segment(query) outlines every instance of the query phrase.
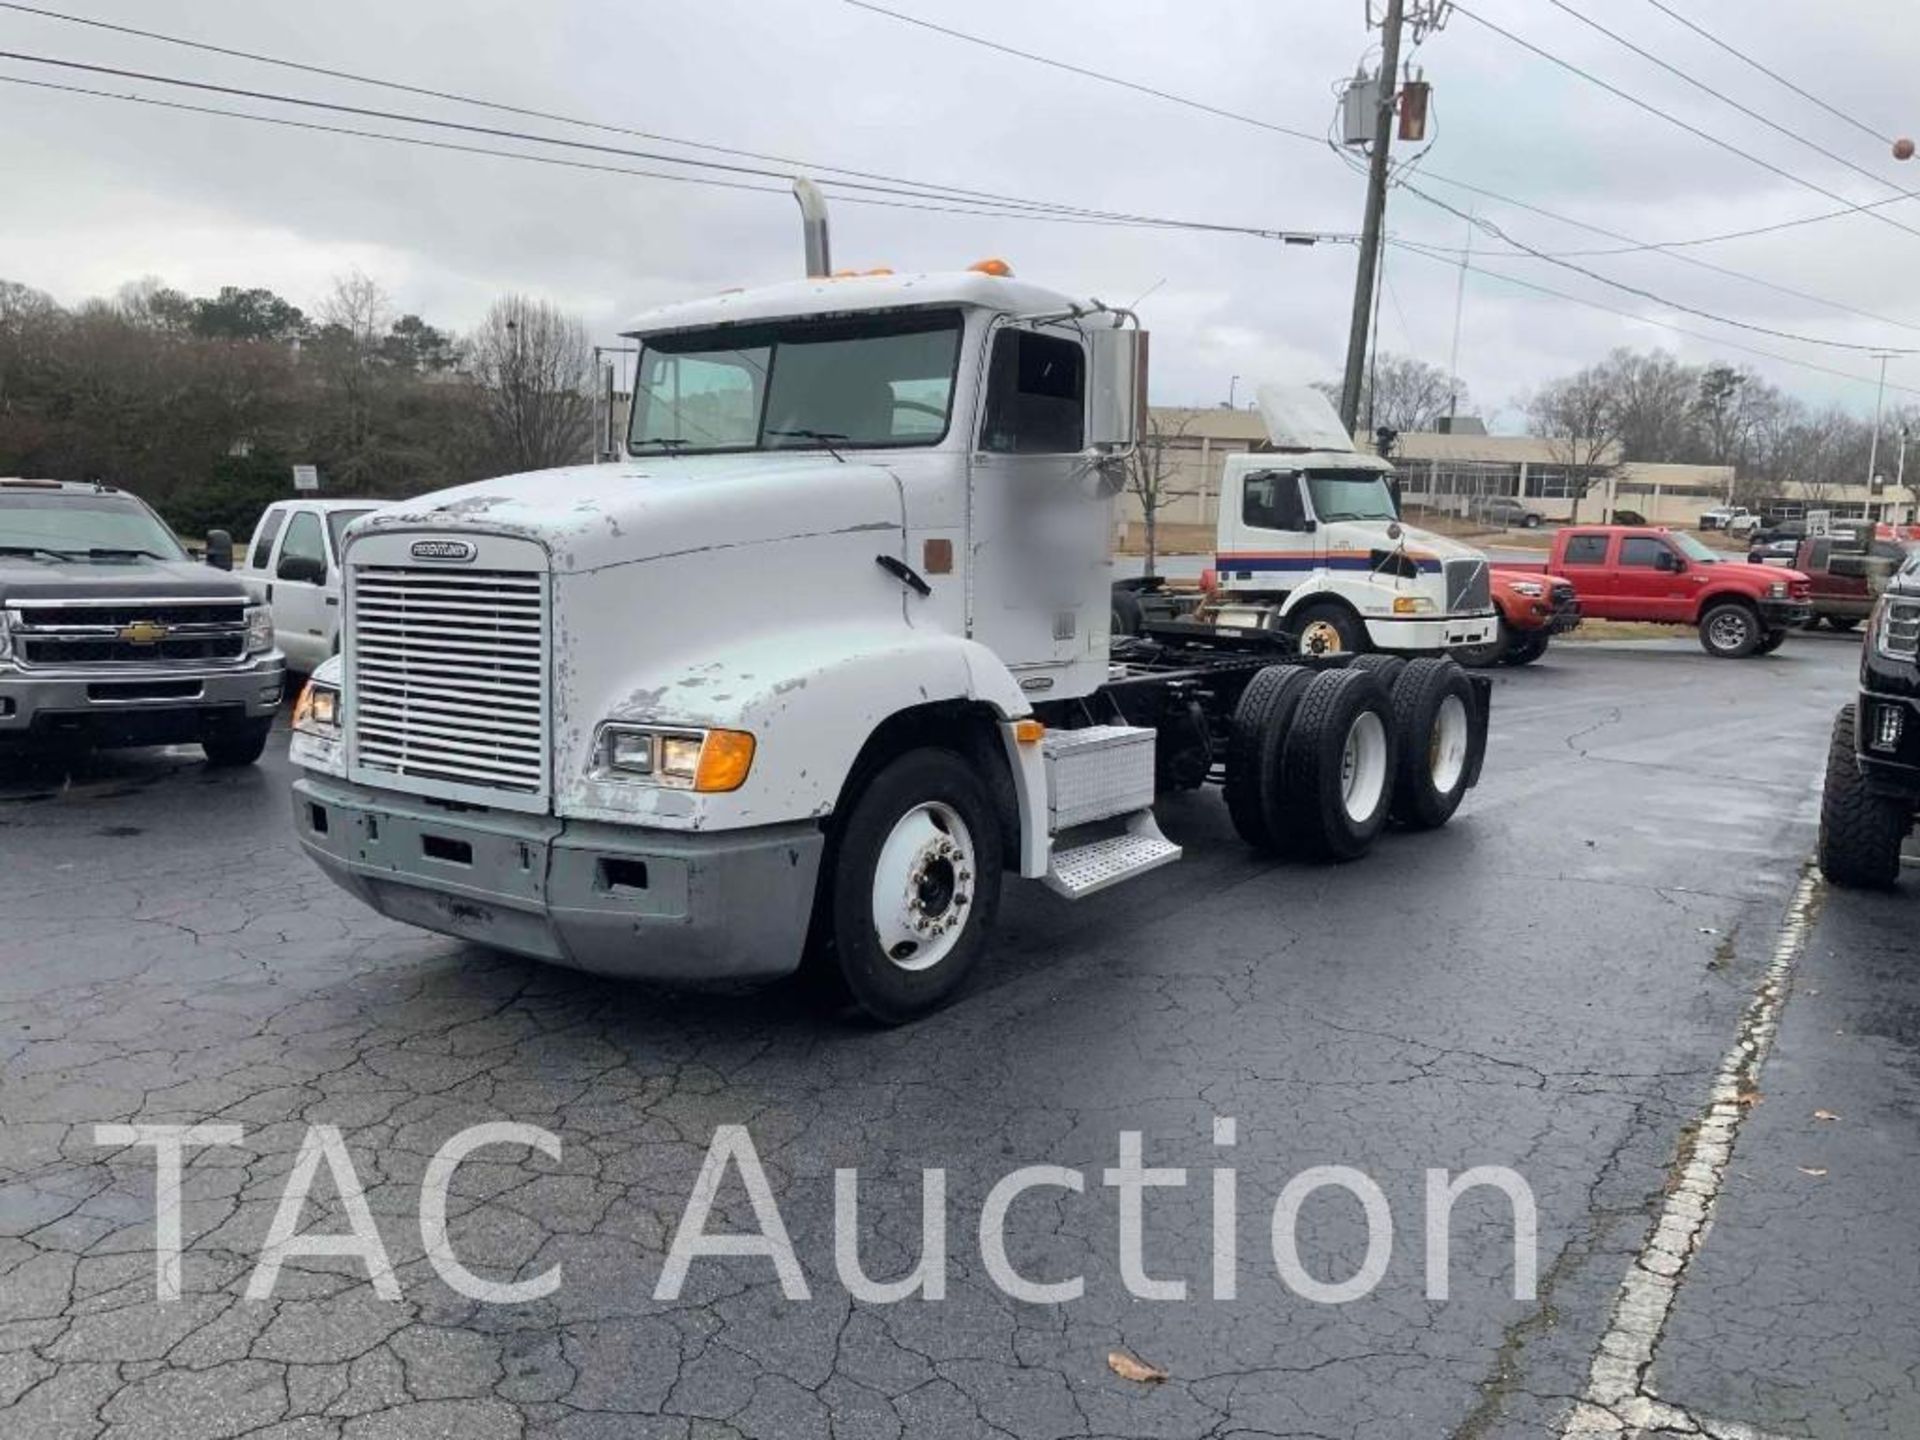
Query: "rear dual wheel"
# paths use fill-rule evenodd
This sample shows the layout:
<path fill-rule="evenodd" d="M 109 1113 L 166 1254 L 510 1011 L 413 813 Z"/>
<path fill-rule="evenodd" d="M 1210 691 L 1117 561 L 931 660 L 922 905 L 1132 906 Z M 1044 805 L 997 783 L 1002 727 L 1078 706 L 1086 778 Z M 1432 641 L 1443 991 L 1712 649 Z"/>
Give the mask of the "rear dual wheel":
<path fill-rule="evenodd" d="M 1229 811 L 1239 835 L 1249 844 L 1264 851 L 1331 860 L 1353 860 L 1366 852 L 1386 822 L 1391 801 L 1396 751 L 1389 692 L 1374 667 L 1316 672 L 1296 666 L 1269 666 L 1250 681 L 1235 715 L 1226 786 Z"/>

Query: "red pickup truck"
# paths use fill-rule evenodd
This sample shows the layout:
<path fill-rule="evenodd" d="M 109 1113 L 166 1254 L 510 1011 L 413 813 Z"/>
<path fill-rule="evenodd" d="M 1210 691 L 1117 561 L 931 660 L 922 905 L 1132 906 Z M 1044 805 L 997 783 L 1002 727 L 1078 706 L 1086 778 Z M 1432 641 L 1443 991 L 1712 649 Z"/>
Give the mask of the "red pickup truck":
<path fill-rule="evenodd" d="M 1540 566 L 1500 563 L 1503 570 L 1549 572 L 1573 584 L 1583 617 L 1698 626 L 1702 647 L 1716 658 L 1741 658 L 1778 649 L 1790 629 L 1808 623 L 1812 616 L 1809 577 L 1795 570 L 1748 564 L 1744 558 L 1714 551 L 1689 534 L 1645 526 L 1567 526 L 1556 533 L 1550 562 Z"/>

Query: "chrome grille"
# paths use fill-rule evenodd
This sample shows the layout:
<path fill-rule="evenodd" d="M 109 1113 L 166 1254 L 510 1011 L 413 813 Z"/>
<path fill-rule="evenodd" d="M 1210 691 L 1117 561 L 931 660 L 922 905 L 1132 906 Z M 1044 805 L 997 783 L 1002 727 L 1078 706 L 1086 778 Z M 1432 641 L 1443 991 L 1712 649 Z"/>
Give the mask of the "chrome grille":
<path fill-rule="evenodd" d="M 247 630 L 245 597 L 193 600 L 14 601 L 14 640 L 21 665 L 82 667 L 240 661 L 246 658 Z"/>
<path fill-rule="evenodd" d="M 355 566 L 349 568 L 350 763 L 363 772 L 443 786 L 544 795 L 547 770 L 547 589 L 544 575 L 520 571 Z"/>
<path fill-rule="evenodd" d="M 1451 559 L 1444 564 L 1447 593 L 1447 610 L 1448 614 L 1486 610 L 1491 607 L 1490 577 L 1488 563 L 1482 559 Z"/>

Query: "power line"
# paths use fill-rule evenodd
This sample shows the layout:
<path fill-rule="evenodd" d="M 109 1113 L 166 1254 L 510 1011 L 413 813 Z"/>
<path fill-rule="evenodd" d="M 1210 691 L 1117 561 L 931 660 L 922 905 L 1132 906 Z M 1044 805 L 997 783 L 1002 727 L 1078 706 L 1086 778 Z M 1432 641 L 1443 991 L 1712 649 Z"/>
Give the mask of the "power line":
<path fill-rule="evenodd" d="M 1678 23 L 1777 83 L 1880 143 L 1888 143 L 1887 135 L 1832 105 L 1729 43 L 1660 0 L 1646 0 L 1654 7 Z"/>
<path fill-rule="evenodd" d="M 0 58 L 229 96 L 405 124 L 417 125 L 505 140 L 545 145 L 756 178 L 788 180 L 786 172 L 728 162 L 705 160 L 378 109 L 19 52 L 0 51 Z M 1138 226 L 1241 234 L 1311 243 L 1323 238 L 1319 232 L 1274 230 L 1115 212 L 1087 211 L 1024 200 L 984 201 L 1001 208 L 988 212 L 1010 218 L 1055 216 Z M 822 177 L 821 183 L 843 189 L 923 200 L 947 200 L 944 194 L 875 183 Z"/>
<path fill-rule="evenodd" d="M 73 14 L 9 0 L 0 0 L 1 9 L 295 71 L 489 110 L 704 151 L 798 168 L 810 172 L 833 173 L 920 189 L 940 191 L 968 199 L 1025 204 L 1039 203 L 997 193 L 939 184 L 678 137 L 656 132 L 348 71 Z"/>
<path fill-rule="evenodd" d="M 1901 186 L 1808 138 L 1797 131 L 1734 99 L 1695 76 L 1666 61 L 1628 38 L 1608 28 L 1563 0 L 1548 0 L 1554 7 L 1644 59 L 1752 119 L 1881 186 L 1899 192 Z"/>
<path fill-rule="evenodd" d="M 1605 80 L 1580 66 L 1510 31 L 1453 0 L 1453 10 L 1516 45 L 1598 87 L 1635 107 L 1794 184 L 1818 193 L 1847 207 L 1846 213 L 1868 213 L 1887 224 L 1920 238 L 1920 230 L 1879 212 L 1875 207 L 1851 201 L 1845 196 L 1750 152 Z"/>
<path fill-rule="evenodd" d="M 1564 302 L 1579 305 L 1704 341 L 1709 344 L 1746 353 L 1787 365 L 1867 385 L 1878 385 L 1877 379 L 1752 346 L 1689 328 L 1658 317 L 1633 312 L 1585 297 L 1571 294 L 1468 261 L 1464 266 L 1473 273 L 1486 276 Z M 1460 259 L 1418 243 L 1397 239 L 1391 242 L 1397 247 L 1450 267 L 1462 265 Z M 1889 383 L 1887 388 L 1920 397 L 1920 389 Z"/>
<path fill-rule="evenodd" d="M 580 171 L 636 177 L 711 188 L 784 196 L 791 194 L 785 186 L 658 171 L 409 136 L 172 101 L 131 93 L 109 91 L 0 74 L 0 82 L 34 89 L 138 104 L 178 112 L 240 120 L 287 129 L 370 140 L 442 151 L 519 161 Z M 1029 211 L 998 211 L 955 203 L 934 203 L 941 197 L 929 195 L 924 203 L 862 195 L 836 196 L 841 203 L 905 210 L 1053 223 L 1134 228 L 1138 222 Z M 1350 243 L 1354 236 L 1322 235 L 1317 240 Z M 1263 232 L 1284 238 L 1287 232 Z"/>
<path fill-rule="evenodd" d="M 1319 145 L 1322 138 L 1305 131 L 1252 117 L 1188 97 L 976 36 L 864 0 L 843 0 L 847 4 L 919 28 L 1044 66 L 1110 84 L 1187 108 Z"/>
<path fill-rule="evenodd" d="M 1593 223 L 1581 221 L 1481 185 L 1423 168 L 1424 177 L 1587 231 L 1625 242 L 1622 249 L 1558 252 L 1557 257 L 1574 258 L 1653 251 L 1669 254 L 1673 259 L 1813 303 L 1902 328 L 1920 330 L 1920 326 L 1885 317 L 1753 275 L 1674 252 L 1689 248 L 1825 221 L 1899 202 L 1906 194 L 1862 205 L 1848 204 L 1842 209 L 1788 222 L 1693 239 L 1664 242 L 1643 242 Z M 846 4 L 967 43 L 1284 136 L 1308 140 L 1320 149 L 1328 145 L 1327 139 L 1106 73 L 1019 49 L 862 0 L 845 0 Z"/>

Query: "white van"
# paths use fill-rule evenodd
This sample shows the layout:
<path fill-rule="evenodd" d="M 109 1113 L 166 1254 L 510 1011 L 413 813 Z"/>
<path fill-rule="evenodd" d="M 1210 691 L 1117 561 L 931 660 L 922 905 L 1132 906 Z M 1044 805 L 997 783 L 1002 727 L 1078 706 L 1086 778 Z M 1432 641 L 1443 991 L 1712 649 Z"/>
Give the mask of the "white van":
<path fill-rule="evenodd" d="M 277 636 L 290 669 L 307 675 L 339 650 L 341 589 L 339 557 L 346 527 L 380 505 L 369 499 L 302 499 L 275 502 L 263 513 L 244 555 L 235 555 L 235 570 L 258 600 L 270 606 Z"/>

